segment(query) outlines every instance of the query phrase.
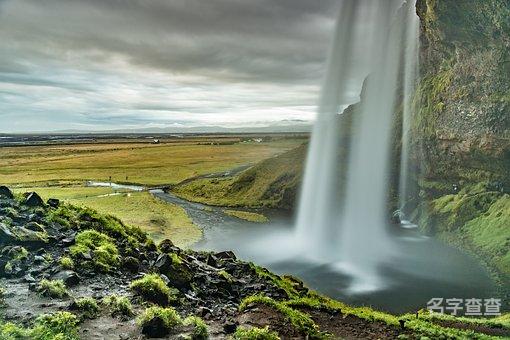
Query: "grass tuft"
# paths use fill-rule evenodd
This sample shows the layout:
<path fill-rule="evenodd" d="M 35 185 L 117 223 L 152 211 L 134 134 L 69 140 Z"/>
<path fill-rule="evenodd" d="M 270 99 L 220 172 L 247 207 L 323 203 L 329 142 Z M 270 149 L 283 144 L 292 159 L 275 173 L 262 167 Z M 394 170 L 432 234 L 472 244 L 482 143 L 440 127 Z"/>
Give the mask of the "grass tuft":
<path fill-rule="evenodd" d="M 144 300 L 148 301 L 164 306 L 168 305 L 168 304 L 173 298 L 171 289 L 170 289 L 158 274 L 146 274 L 141 278 L 136 280 L 131 283 L 131 289 L 137 294 L 141 296 Z"/>
<path fill-rule="evenodd" d="M 52 298 L 62 298 L 68 296 L 69 294 L 63 281 L 64 280 L 52 280 L 42 279 L 39 283 L 37 290 L 41 295 L 46 296 Z"/>
<path fill-rule="evenodd" d="M 103 298 L 102 303 L 109 309 L 112 316 L 132 317 L 134 314 L 131 302 L 126 296 L 111 295 Z"/>
<path fill-rule="evenodd" d="M 268 326 L 262 328 L 253 327 L 251 328 L 247 328 L 239 327 L 234 334 L 234 339 L 239 340 L 279 340 L 280 338 L 276 332 L 270 331 Z"/>
<path fill-rule="evenodd" d="M 192 331 L 191 338 L 193 340 L 204 340 L 208 339 L 209 336 L 207 324 L 199 317 L 197 316 L 188 316 L 184 321 L 184 325 L 190 325 L 194 326 L 193 333 Z"/>

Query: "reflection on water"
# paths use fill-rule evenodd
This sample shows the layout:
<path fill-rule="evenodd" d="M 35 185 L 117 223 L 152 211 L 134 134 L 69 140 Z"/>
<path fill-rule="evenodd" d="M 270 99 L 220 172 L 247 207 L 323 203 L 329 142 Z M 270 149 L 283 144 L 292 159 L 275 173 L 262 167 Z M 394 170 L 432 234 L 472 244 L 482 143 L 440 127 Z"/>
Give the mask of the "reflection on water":
<path fill-rule="evenodd" d="M 291 223 L 273 223 L 265 226 L 247 224 L 240 222 L 235 228 L 231 225 L 211 227 L 205 230 L 205 239 L 195 247 L 202 250 L 234 250 L 241 259 L 255 262 L 281 274 L 291 274 L 301 279 L 310 287 L 332 297 L 354 305 L 365 305 L 396 313 L 401 313 L 425 308 L 428 301 L 433 297 L 454 298 L 485 298 L 494 296 L 495 288 L 486 271 L 472 258 L 433 239 L 421 235 L 414 230 L 404 229 L 398 231 L 394 238 L 393 256 L 378 266 L 377 273 L 372 279 L 357 268 L 352 268 L 340 262 L 326 263 L 309 258 L 306 253 L 306 246 L 296 244 L 292 231 Z M 362 280 L 355 282 L 361 276 Z"/>

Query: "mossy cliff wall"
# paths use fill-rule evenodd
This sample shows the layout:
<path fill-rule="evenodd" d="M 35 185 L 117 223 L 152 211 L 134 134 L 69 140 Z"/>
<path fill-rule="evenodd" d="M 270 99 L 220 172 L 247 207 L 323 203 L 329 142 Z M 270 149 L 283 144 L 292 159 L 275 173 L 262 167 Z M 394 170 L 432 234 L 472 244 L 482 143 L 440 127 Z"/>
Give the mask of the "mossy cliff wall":
<path fill-rule="evenodd" d="M 451 188 L 453 184 L 471 183 L 489 180 L 502 182 L 508 190 L 510 186 L 510 0 L 417 0 L 417 12 L 421 20 L 421 81 L 415 101 L 419 110 L 413 126 L 416 145 L 422 151 L 414 155 L 423 163 L 425 180 L 437 184 L 436 188 Z"/>
<path fill-rule="evenodd" d="M 489 266 L 500 280 L 504 292 L 510 294 L 510 27 L 510 0 L 417 0 L 417 12 L 421 20 L 421 42 L 420 83 L 415 98 L 417 112 L 413 125 L 415 163 L 422 167 L 420 177 L 421 195 L 425 199 L 418 212 L 420 226 L 442 239 L 474 253 Z"/>

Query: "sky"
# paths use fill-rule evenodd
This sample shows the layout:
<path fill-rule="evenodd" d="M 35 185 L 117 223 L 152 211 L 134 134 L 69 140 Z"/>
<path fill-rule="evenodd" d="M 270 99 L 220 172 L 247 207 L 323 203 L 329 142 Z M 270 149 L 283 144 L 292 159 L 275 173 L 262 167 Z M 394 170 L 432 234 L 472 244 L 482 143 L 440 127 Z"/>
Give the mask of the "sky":
<path fill-rule="evenodd" d="M 220 126 L 229 127 L 289 124 L 313 121 L 338 10 L 338 0 L 0 0 L 0 133 L 69 130 L 102 130 L 132 128 L 188 126 Z"/>

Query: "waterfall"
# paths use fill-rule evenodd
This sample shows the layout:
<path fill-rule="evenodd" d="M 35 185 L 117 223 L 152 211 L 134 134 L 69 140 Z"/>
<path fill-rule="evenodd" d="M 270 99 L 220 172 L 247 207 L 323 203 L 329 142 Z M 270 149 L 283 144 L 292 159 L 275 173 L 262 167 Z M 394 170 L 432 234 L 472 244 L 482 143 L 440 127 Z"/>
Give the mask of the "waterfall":
<path fill-rule="evenodd" d="M 410 208 L 408 204 L 409 199 L 417 196 L 417 186 L 411 181 L 410 176 L 411 167 L 410 162 L 411 132 L 411 123 L 414 115 L 413 96 L 415 92 L 419 74 L 419 19 L 414 11 L 415 6 L 407 6 L 407 20 L 405 40 L 405 49 L 404 53 L 405 62 L 404 66 L 405 70 L 403 78 L 403 104 L 402 127 L 402 141 L 400 165 L 399 192 L 399 207 L 402 224 L 408 226 L 414 226 L 408 219 L 410 212 Z"/>
<path fill-rule="evenodd" d="M 363 274 L 364 279 L 376 277 L 378 265 L 391 254 L 391 239 L 387 232 L 389 167 L 393 118 L 401 96 L 399 90 L 402 76 L 410 81 L 404 85 L 405 98 L 410 96 L 412 75 L 406 75 L 416 67 L 408 64 L 411 59 L 405 51 L 411 37 L 409 26 L 413 21 L 407 17 L 415 16 L 414 11 L 405 9 L 414 6 L 402 6 L 402 0 L 343 0 L 341 6 L 327 73 L 319 106 L 318 117 L 313 130 L 309 148 L 299 206 L 296 230 L 298 244 L 306 245 L 308 256 L 316 260 L 340 263 Z M 342 112 L 350 104 L 355 102 L 348 93 L 354 90 L 361 92 L 361 102 Z M 408 107 L 406 114 L 411 115 Z M 414 51 L 417 47 L 408 47 Z"/>

